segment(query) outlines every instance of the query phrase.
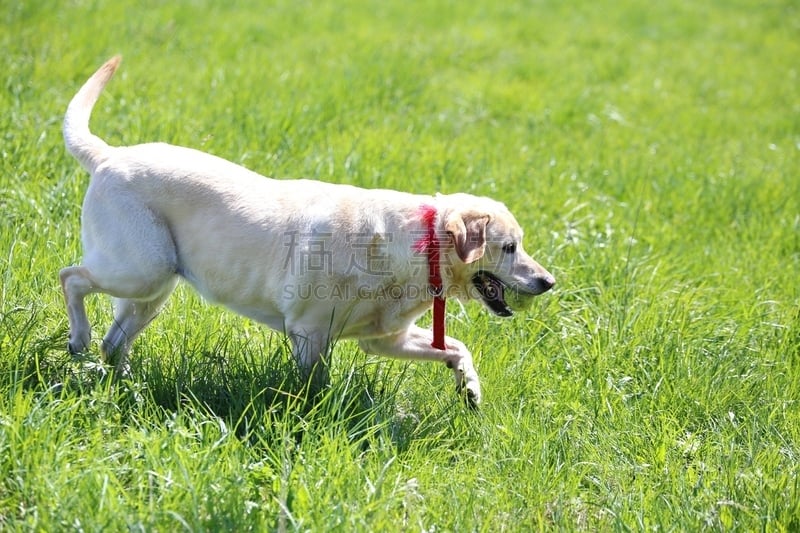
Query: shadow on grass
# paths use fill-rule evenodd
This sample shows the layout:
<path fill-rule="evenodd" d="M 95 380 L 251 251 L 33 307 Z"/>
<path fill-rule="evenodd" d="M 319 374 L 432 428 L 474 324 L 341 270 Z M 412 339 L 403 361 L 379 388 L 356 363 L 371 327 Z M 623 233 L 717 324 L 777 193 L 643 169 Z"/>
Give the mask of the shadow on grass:
<path fill-rule="evenodd" d="M 114 380 L 108 368 L 95 356 L 74 357 L 66 353 L 66 331 L 60 330 L 26 345 L 17 356 L 12 379 L 29 391 L 57 398 L 97 395 L 114 404 L 121 424 L 164 424 L 177 414 L 220 421 L 243 441 L 258 447 L 284 446 L 287 434 L 298 443 L 307 435 L 333 431 L 344 433 L 352 444 L 368 448 L 378 440 L 390 444 L 398 453 L 445 438 L 455 444 L 463 427 L 453 420 L 453 413 L 464 410 L 454 395 L 446 404 L 436 403 L 423 390 L 417 398 L 399 394 L 409 364 L 383 359 L 373 361 L 348 342 L 336 347 L 330 383 L 325 389 L 314 394 L 302 379 L 290 355 L 291 349 L 283 336 L 269 332 L 250 340 L 227 334 L 208 337 L 195 348 L 187 345 L 171 348 L 168 342 L 141 343 L 132 357 L 133 379 Z M 423 408 L 415 408 L 418 399 L 426 404 Z"/>

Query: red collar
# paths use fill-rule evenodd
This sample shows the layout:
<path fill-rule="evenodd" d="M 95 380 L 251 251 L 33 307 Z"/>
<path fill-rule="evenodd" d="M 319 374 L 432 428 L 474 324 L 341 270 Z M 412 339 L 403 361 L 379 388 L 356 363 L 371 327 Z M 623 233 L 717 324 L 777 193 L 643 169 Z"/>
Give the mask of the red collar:
<path fill-rule="evenodd" d="M 420 211 L 426 230 L 426 235 L 414 243 L 414 249 L 418 252 L 424 252 L 427 257 L 429 273 L 428 281 L 429 285 L 429 292 L 434 296 L 433 309 L 433 341 L 431 346 L 440 350 L 446 350 L 445 340 L 445 306 L 446 302 L 440 269 L 440 245 L 435 226 L 437 211 L 435 207 L 427 204 L 421 206 Z"/>

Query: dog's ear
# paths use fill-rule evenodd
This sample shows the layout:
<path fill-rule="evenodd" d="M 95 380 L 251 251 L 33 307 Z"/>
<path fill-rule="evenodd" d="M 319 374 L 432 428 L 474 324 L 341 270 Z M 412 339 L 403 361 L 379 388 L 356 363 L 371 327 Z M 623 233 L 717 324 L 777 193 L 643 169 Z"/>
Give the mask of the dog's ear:
<path fill-rule="evenodd" d="M 490 219 L 489 215 L 473 211 L 455 212 L 450 214 L 445 221 L 445 230 L 448 234 L 460 259 L 467 264 L 479 260 L 484 254 L 486 243 L 486 227 Z"/>

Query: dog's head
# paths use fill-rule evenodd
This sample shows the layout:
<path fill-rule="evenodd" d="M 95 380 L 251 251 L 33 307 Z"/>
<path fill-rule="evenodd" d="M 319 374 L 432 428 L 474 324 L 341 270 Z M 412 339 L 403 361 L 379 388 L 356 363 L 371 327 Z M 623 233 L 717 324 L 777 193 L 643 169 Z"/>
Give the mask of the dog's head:
<path fill-rule="evenodd" d="M 511 213 L 502 203 L 486 198 L 463 194 L 438 196 L 441 216 L 439 223 L 442 246 L 442 270 L 445 280 L 447 293 L 462 299 L 480 299 L 495 315 L 507 317 L 512 315 L 514 310 L 522 310 L 529 304 L 532 297 L 547 291 L 555 285 L 555 278 L 524 251 L 522 242 L 523 231 Z"/>

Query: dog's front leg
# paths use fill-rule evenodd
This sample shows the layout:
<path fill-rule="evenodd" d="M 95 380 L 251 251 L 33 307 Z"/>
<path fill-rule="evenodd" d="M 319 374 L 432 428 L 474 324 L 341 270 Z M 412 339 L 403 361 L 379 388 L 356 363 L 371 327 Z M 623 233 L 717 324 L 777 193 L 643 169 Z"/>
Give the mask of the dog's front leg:
<path fill-rule="evenodd" d="M 328 384 L 329 378 L 327 356 L 328 339 L 326 335 L 315 331 L 303 330 L 291 331 L 288 334 L 293 346 L 293 354 L 303 379 L 309 383 L 312 394 L 318 394 L 324 386 Z"/>
<path fill-rule="evenodd" d="M 481 391 L 479 379 L 474 366 L 471 353 L 462 342 L 450 337 L 445 337 L 446 350 L 440 350 L 432 347 L 432 332 L 412 324 L 406 331 L 398 335 L 360 340 L 360 346 L 365 352 L 386 355 L 393 357 L 411 359 L 441 361 L 453 370 L 457 391 L 465 393 L 465 397 L 470 406 L 476 407 L 481 402 Z"/>

